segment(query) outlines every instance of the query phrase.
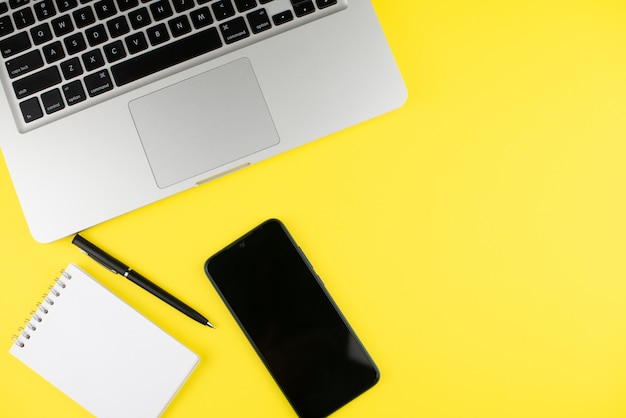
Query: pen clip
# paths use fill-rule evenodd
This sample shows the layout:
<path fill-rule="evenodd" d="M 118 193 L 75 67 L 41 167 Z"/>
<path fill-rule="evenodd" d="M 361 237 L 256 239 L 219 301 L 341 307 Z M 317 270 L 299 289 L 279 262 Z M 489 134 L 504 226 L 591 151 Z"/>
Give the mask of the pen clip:
<path fill-rule="evenodd" d="M 91 243 L 77 233 L 71 242 L 80 248 L 79 249 L 95 261 L 114 273 L 123 275 L 125 272 L 129 270 L 129 267 L 113 257 L 109 255 L 102 250 Z"/>
<path fill-rule="evenodd" d="M 113 268 L 107 265 L 103 262 L 95 257 L 91 254 L 86 251 L 81 249 L 80 251 L 84 254 L 86 255 L 111 272 L 115 274 L 122 274 L 122 273 L 117 271 Z"/>

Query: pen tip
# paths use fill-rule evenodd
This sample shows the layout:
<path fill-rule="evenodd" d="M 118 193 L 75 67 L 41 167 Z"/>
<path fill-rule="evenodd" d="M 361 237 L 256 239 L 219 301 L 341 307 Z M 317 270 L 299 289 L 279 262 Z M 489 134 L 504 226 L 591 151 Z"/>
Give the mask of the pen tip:
<path fill-rule="evenodd" d="M 210 327 L 211 328 L 215 329 L 215 327 L 211 322 L 207 321 L 206 325 Z"/>

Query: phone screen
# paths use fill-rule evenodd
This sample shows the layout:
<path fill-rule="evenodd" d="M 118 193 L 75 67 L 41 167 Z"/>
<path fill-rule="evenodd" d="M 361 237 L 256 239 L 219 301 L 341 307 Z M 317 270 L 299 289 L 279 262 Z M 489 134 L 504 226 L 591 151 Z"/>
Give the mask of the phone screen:
<path fill-rule="evenodd" d="M 234 317 L 298 415 L 305 417 L 320 417 L 328 415 L 371 387 L 378 381 L 379 371 L 322 284 L 303 254 L 280 221 L 268 220 L 208 260 L 205 266 L 206 273 Z"/>

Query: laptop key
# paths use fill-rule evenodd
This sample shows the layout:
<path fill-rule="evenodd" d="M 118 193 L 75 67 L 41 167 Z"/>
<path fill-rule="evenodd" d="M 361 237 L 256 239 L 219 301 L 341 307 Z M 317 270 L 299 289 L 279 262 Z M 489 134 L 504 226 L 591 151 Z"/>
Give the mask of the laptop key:
<path fill-rule="evenodd" d="M 137 30 L 150 24 L 151 20 L 150 15 L 147 8 L 145 7 L 133 11 L 129 13 L 128 17 L 130 21 L 131 25 L 133 29 Z"/>
<path fill-rule="evenodd" d="M 61 41 L 57 41 L 50 44 L 46 45 L 42 48 L 43 54 L 45 58 L 47 63 L 52 63 L 64 58 L 65 57 L 65 53 L 62 46 Z"/>
<path fill-rule="evenodd" d="M 121 13 L 122 12 L 123 12 L 131 9 L 138 6 L 140 1 L 136 0 L 116 0 L 116 2 Z"/>
<path fill-rule="evenodd" d="M 108 62 L 111 63 L 117 61 L 126 57 L 126 53 L 123 44 L 121 40 L 118 40 L 104 46 L 103 49 Z"/>
<path fill-rule="evenodd" d="M 130 54 L 136 54 L 148 48 L 148 44 L 145 36 L 142 32 L 138 32 L 125 38 L 125 42 L 127 47 Z"/>
<path fill-rule="evenodd" d="M 80 9 L 72 12 L 77 28 L 82 28 L 90 25 L 96 22 L 96 18 L 93 11 L 89 5 L 85 7 Z"/>
<path fill-rule="evenodd" d="M 61 63 L 60 66 L 62 72 L 65 79 L 68 80 L 79 76 L 83 74 L 83 70 L 80 61 L 78 57 L 74 57 L 70 59 Z"/>
<path fill-rule="evenodd" d="M 288 10 L 281 13 L 276 14 L 272 16 L 272 19 L 275 25 L 280 25 L 288 22 L 293 20 L 294 18 L 293 13 L 289 10 Z"/>
<path fill-rule="evenodd" d="M 208 7 L 202 7 L 191 12 L 190 15 L 194 27 L 197 29 L 207 26 L 213 23 L 213 19 L 212 18 Z"/>
<path fill-rule="evenodd" d="M 8 71 L 10 78 L 14 78 L 25 74 L 33 71 L 39 68 L 43 67 L 44 63 L 40 53 L 37 49 L 28 53 L 10 60 L 6 62 L 6 67 Z"/>
<path fill-rule="evenodd" d="M 221 47 L 222 43 L 216 28 L 213 27 L 208 29 L 171 43 L 143 54 L 134 57 L 126 61 L 116 64 L 111 67 L 112 76 L 117 86 L 122 86 L 165 69 Z"/>
<path fill-rule="evenodd" d="M 171 17 L 173 15 L 173 11 L 168 1 L 166 0 L 159 0 L 149 5 L 150 9 L 155 22 Z"/>
<path fill-rule="evenodd" d="M 295 13 L 297 17 L 301 17 L 314 12 L 315 8 L 312 0 L 291 0 L 292 5 Z"/>
<path fill-rule="evenodd" d="M 112 38 L 119 37 L 126 34 L 126 33 L 130 32 L 130 28 L 126 20 L 125 16 L 120 16 L 115 18 L 108 21 L 107 26 Z"/>
<path fill-rule="evenodd" d="M 52 0 L 44 0 L 34 5 L 36 15 L 39 21 L 41 21 L 51 17 L 55 15 L 56 13 Z"/>
<path fill-rule="evenodd" d="M 117 13 L 113 0 L 100 0 L 94 4 L 95 11 L 98 19 L 103 20 L 113 16 Z"/>
<path fill-rule="evenodd" d="M 60 92 L 57 88 L 42 94 L 41 97 L 44 109 L 47 114 L 51 114 L 65 108 L 65 106 Z"/>
<path fill-rule="evenodd" d="M 37 98 L 33 96 L 33 98 L 27 100 L 21 103 L 20 104 L 20 108 L 24 119 L 27 124 L 35 120 L 39 119 L 43 117 L 43 113 L 41 107 Z"/>
<path fill-rule="evenodd" d="M 86 100 L 87 97 L 82 86 L 81 82 L 77 80 L 68 84 L 63 86 L 62 88 L 67 104 L 71 106 Z"/>
<path fill-rule="evenodd" d="M 56 0 L 57 7 L 60 13 L 62 13 L 78 6 L 78 4 L 77 0 Z"/>
<path fill-rule="evenodd" d="M 251 29 L 254 33 L 258 33 L 271 28 L 271 23 L 269 18 L 265 9 L 261 9 L 250 13 L 247 16 Z"/>
<path fill-rule="evenodd" d="M 17 29 L 21 29 L 31 25 L 36 22 L 34 14 L 30 8 L 23 8 L 14 13 L 13 14 L 13 18 Z"/>
<path fill-rule="evenodd" d="M 175 9 L 177 13 L 181 13 L 185 11 L 189 10 L 195 7 L 194 1 L 192 0 L 173 0 L 174 8 Z"/>
<path fill-rule="evenodd" d="M 31 36 L 35 45 L 39 45 L 49 41 L 53 39 L 53 35 L 48 23 L 44 23 L 30 29 Z"/>
<path fill-rule="evenodd" d="M 11 9 L 15 9 L 27 4 L 31 1 L 29 0 L 9 0 L 9 4 L 11 8 Z"/>
<path fill-rule="evenodd" d="M 64 43 L 68 54 L 72 55 L 84 51 L 87 47 L 85 39 L 81 32 L 78 32 L 72 35 L 71 35 L 64 39 Z"/>
<path fill-rule="evenodd" d="M 252 9 L 256 7 L 257 6 L 256 1 L 257 0 L 234 0 L 238 11 L 241 13 Z"/>
<path fill-rule="evenodd" d="M 170 38 L 169 34 L 166 28 L 165 24 L 162 23 L 148 29 L 146 32 L 151 45 L 156 46 L 161 44 L 169 40 Z"/>
<path fill-rule="evenodd" d="M 31 43 L 28 36 L 27 32 L 22 32 L 4 40 L 0 41 L 0 52 L 3 58 L 7 58 L 11 56 L 15 55 L 21 52 L 25 51 L 31 47 Z"/>
<path fill-rule="evenodd" d="M 186 15 L 181 15 L 169 21 L 168 24 L 171 32 L 174 37 L 179 37 L 188 33 L 192 30 L 190 25 L 189 20 Z"/>
<path fill-rule="evenodd" d="M 238 17 L 238 18 L 228 21 L 219 25 L 224 39 L 227 44 L 230 44 L 250 36 L 247 26 L 243 17 Z"/>
<path fill-rule="evenodd" d="M 108 39 L 107 33 L 105 28 L 103 24 L 101 24 L 88 28 L 85 33 L 89 45 L 93 47 L 103 43 L 107 41 Z"/>
<path fill-rule="evenodd" d="M 104 56 L 103 58 L 102 52 L 98 49 L 93 50 L 81 55 L 82 60 L 86 70 L 88 71 L 92 71 L 96 69 L 105 65 Z"/>
<path fill-rule="evenodd" d="M 57 18 L 56 18 L 51 21 L 52 27 L 55 34 L 58 37 L 71 33 L 74 29 L 71 17 L 68 15 L 63 15 Z"/>
<path fill-rule="evenodd" d="M 211 4 L 211 7 L 215 16 L 217 20 L 223 20 L 227 18 L 235 15 L 235 10 L 230 0 L 219 0 Z"/>
<path fill-rule="evenodd" d="M 10 16 L 6 15 L 7 16 L 0 16 L 0 37 L 6 36 L 14 31 L 14 29 Z"/>
<path fill-rule="evenodd" d="M 113 89 L 113 84 L 109 75 L 109 73 L 105 68 L 93 74 L 89 75 L 84 78 L 84 82 L 88 93 L 90 97 L 94 97 L 101 94 Z"/>
<path fill-rule="evenodd" d="M 337 4 L 337 0 L 316 0 L 317 7 L 320 9 L 321 9 L 332 6 Z"/>
<path fill-rule="evenodd" d="M 62 80 L 59 70 L 55 67 L 51 67 L 25 77 L 12 83 L 17 98 L 20 99 L 24 98 L 30 95 L 41 91 L 60 83 Z"/>

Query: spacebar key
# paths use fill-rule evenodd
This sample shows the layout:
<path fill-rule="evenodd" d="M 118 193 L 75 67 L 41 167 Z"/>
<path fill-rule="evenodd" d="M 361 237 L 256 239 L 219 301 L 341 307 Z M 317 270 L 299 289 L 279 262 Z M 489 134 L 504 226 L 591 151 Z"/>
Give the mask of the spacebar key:
<path fill-rule="evenodd" d="M 168 44 L 164 46 L 115 65 L 111 67 L 111 72 L 117 86 L 122 86 L 175 65 L 179 64 L 213 50 L 220 48 L 223 44 L 215 27 L 192 35 L 184 39 Z"/>

